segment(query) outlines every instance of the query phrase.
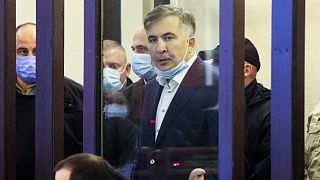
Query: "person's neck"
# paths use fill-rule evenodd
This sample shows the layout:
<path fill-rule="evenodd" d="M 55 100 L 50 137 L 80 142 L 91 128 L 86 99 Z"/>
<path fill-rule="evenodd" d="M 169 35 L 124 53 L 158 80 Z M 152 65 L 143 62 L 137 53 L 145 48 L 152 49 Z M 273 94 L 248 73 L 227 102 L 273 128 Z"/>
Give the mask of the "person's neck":
<path fill-rule="evenodd" d="M 246 88 L 251 82 L 255 80 L 255 78 L 244 78 L 244 88 Z"/>
<path fill-rule="evenodd" d="M 33 84 L 29 84 L 25 82 L 18 77 L 16 79 L 16 84 L 24 91 L 25 91 L 32 86 L 33 86 Z"/>

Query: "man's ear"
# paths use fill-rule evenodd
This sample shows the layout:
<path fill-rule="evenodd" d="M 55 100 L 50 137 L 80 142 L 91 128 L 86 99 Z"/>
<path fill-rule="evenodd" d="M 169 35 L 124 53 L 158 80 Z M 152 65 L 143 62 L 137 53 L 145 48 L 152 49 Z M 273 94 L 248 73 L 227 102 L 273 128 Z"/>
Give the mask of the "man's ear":
<path fill-rule="evenodd" d="M 130 74 L 131 70 L 131 65 L 132 64 L 128 63 L 125 68 L 127 69 L 125 71 L 126 73 L 127 78 Z"/>
<path fill-rule="evenodd" d="M 251 74 L 252 70 L 252 66 L 250 64 L 246 63 L 244 65 L 244 77 L 247 77 Z"/>
<path fill-rule="evenodd" d="M 195 37 L 190 37 L 189 40 L 189 48 L 190 46 L 193 50 L 195 47 L 196 41 Z"/>

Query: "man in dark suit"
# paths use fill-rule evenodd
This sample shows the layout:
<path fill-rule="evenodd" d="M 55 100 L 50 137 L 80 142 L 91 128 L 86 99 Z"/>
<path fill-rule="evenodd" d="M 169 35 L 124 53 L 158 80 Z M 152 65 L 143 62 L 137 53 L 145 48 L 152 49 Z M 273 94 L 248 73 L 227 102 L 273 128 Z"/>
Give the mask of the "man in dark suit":
<path fill-rule="evenodd" d="M 143 96 L 144 100 L 141 116 L 141 125 L 140 146 L 146 148 L 150 149 L 146 156 L 140 157 L 139 168 L 148 167 L 153 169 L 152 178 L 163 176 L 162 179 L 169 178 L 178 178 L 186 179 L 191 170 L 187 172 L 186 169 L 194 167 L 183 167 L 184 172 L 178 176 L 172 177 L 179 174 L 175 173 L 170 174 L 175 168 L 179 168 L 180 164 L 192 164 L 193 160 L 201 160 L 197 158 L 191 159 L 193 155 L 187 155 L 189 148 L 199 148 L 217 146 L 217 110 L 218 106 L 217 99 L 218 77 L 213 70 L 212 65 L 206 64 L 198 57 L 194 50 L 196 40 L 194 36 L 196 26 L 194 16 L 189 12 L 180 8 L 168 5 L 161 5 L 150 11 L 144 21 L 144 27 L 147 33 L 149 50 L 157 77 L 145 85 Z M 166 163 L 176 159 L 170 159 L 165 152 L 171 148 L 176 148 L 183 160 L 168 168 Z M 200 152 L 194 154 L 202 156 Z M 178 155 L 173 153 L 171 157 Z"/>
<path fill-rule="evenodd" d="M 134 34 L 133 37 L 131 49 L 134 51 L 131 61 L 132 65 L 132 69 L 135 74 L 141 78 L 138 81 L 125 88 L 123 88 L 120 92 L 124 95 L 128 102 L 129 113 L 128 118 L 137 124 L 141 123 L 140 122 L 140 114 L 142 102 L 142 96 L 143 86 L 148 82 L 154 78 L 154 69 L 151 63 L 151 57 L 147 45 L 147 36 L 143 26 L 140 26 Z"/>

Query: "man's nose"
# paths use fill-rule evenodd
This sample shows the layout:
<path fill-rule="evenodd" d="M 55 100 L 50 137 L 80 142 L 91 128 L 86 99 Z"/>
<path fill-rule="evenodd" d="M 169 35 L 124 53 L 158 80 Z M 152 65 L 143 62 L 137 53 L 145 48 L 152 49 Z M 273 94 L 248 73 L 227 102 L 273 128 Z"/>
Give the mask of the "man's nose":
<path fill-rule="evenodd" d="M 166 44 L 163 40 L 159 39 L 161 40 L 158 40 L 156 49 L 157 53 L 163 54 L 163 53 L 167 52 Z"/>

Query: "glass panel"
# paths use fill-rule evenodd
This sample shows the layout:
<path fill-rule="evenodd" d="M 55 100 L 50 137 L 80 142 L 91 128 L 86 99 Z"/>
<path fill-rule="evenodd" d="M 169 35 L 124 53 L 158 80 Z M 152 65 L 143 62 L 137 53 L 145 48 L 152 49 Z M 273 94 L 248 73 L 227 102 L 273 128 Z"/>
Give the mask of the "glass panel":
<path fill-rule="evenodd" d="M 146 34 L 142 25 L 147 12 L 153 8 L 149 1 L 121 1 L 121 48 L 117 43 L 105 40 L 102 46 L 104 101 L 104 156 L 113 166 L 127 177 L 135 178 L 182 179 L 187 179 L 192 169 L 200 167 L 206 169 L 207 179 L 217 179 L 218 108 L 217 104 L 218 76 L 217 78 L 218 69 L 211 66 L 211 60 L 206 63 L 197 57 L 199 50 L 212 50 L 218 42 L 218 1 L 213 2 L 208 1 L 198 4 L 196 9 L 188 9 L 195 15 L 197 26 L 196 34 L 194 36 L 192 26 L 185 26 L 189 28 L 180 28 L 180 21 L 163 19 L 164 25 L 159 26 L 158 22 L 152 23 Z M 200 7 L 209 7 L 206 11 L 207 16 L 203 16 Z M 171 69 L 175 70 L 174 66 L 179 68 L 172 73 L 164 72 Z M 176 5 L 182 6 L 187 3 L 182 1 Z M 162 77 L 158 79 L 160 83 L 156 80 L 157 74 Z M 159 41 L 153 42 L 153 35 Z M 101 37 L 111 37 L 104 34 Z M 128 78 L 132 79 L 132 85 Z M 113 14 L 114 17 L 120 14 Z"/>

